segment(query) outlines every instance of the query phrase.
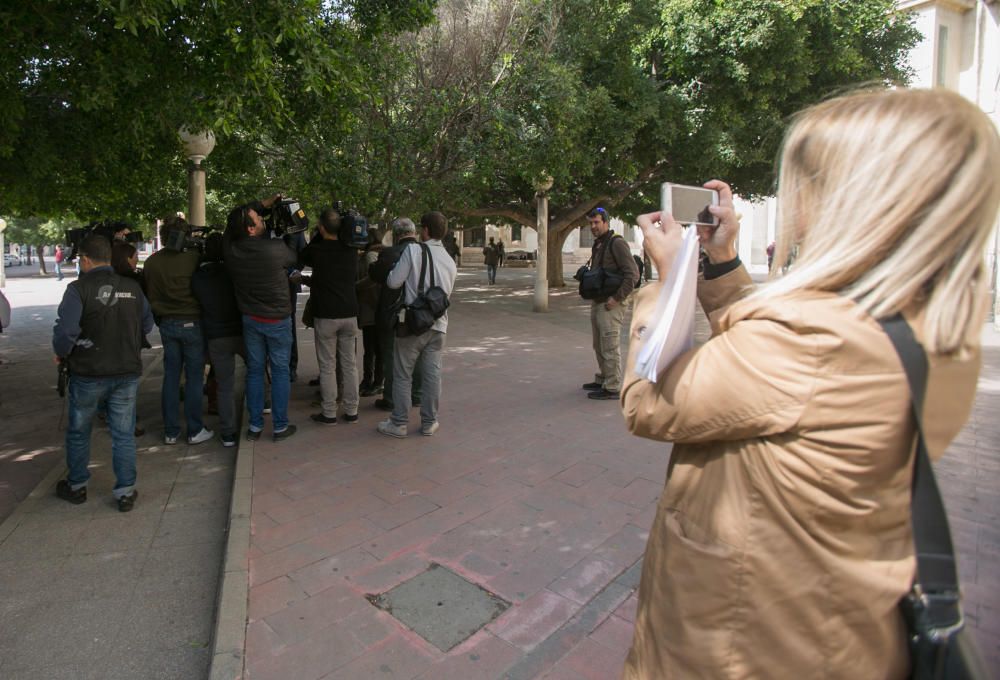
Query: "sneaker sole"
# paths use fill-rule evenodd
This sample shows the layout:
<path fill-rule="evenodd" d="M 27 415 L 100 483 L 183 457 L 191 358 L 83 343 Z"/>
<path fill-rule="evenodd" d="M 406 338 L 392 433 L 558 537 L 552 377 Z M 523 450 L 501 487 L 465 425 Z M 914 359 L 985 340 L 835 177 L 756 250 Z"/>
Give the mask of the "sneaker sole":
<path fill-rule="evenodd" d="M 377 432 L 384 435 L 399 439 L 405 438 L 408 436 L 405 434 L 400 434 L 387 431 L 381 429 L 377 429 Z"/>

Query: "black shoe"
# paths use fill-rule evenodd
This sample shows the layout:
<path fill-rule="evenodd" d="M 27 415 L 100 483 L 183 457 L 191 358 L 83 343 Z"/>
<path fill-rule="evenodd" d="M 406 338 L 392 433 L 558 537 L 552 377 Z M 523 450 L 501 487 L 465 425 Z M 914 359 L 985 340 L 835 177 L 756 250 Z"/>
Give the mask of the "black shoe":
<path fill-rule="evenodd" d="M 358 414 L 351 415 L 346 413 L 343 417 L 345 423 L 350 424 L 356 424 L 358 421 Z"/>
<path fill-rule="evenodd" d="M 297 429 L 296 425 L 289 424 L 285 429 L 279 432 L 275 432 L 272 437 L 274 442 L 281 441 L 287 439 L 291 437 L 296 433 Z"/>
<path fill-rule="evenodd" d="M 128 512 L 132 510 L 138 495 L 137 490 L 133 490 L 130 494 L 117 498 L 118 508 L 120 512 Z"/>
<path fill-rule="evenodd" d="M 374 402 L 374 406 L 379 409 L 391 412 L 394 407 L 392 402 L 386 399 L 382 398 L 383 399 L 378 399 Z"/>
<path fill-rule="evenodd" d="M 87 499 L 86 487 L 82 487 L 76 490 L 72 490 L 67 480 L 61 480 L 57 483 L 56 492 L 58 497 L 74 504 L 83 504 Z"/>
<path fill-rule="evenodd" d="M 331 425 L 337 423 L 337 417 L 328 417 L 321 413 L 320 413 L 310 415 L 311 420 L 318 423 L 323 424 Z"/>
<path fill-rule="evenodd" d="M 262 434 L 262 431 L 255 431 L 248 428 L 246 432 L 246 440 L 251 441 L 255 441 L 259 440 Z"/>
<path fill-rule="evenodd" d="M 620 393 L 617 391 L 611 391 L 602 388 L 600 390 L 588 393 L 588 398 L 598 400 L 615 400 L 619 399 Z"/>
<path fill-rule="evenodd" d="M 316 379 L 311 379 L 308 383 L 308 385 L 312 387 L 316 387 L 320 385 L 320 379 L 318 378 L 314 378 Z"/>
<path fill-rule="evenodd" d="M 589 391 L 594 391 L 603 389 L 603 384 L 599 382 L 591 382 L 582 385 L 582 389 Z"/>

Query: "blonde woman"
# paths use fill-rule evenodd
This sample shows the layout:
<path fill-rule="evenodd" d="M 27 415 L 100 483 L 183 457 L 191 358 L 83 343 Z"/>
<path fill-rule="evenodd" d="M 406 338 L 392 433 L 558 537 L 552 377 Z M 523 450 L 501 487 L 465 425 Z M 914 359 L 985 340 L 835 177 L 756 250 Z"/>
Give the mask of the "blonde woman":
<path fill-rule="evenodd" d="M 623 415 L 634 435 L 676 443 L 645 556 L 634 637 L 624 678 L 905 678 L 909 662 L 897 603 L 908 590 L 915 570 L 909 511 L 914 442 L 909 386 L 894 348 L 876 320 L 902 311 L 930 356 L 924 427 L 931 456 L 939 457 L 970 414 L 980 364 L 978 343 L 988 303 L 983 252 L 1000 208 L 1000 138 L 985 114 L 957 95 L 939 90 L 862 92 L 829 101 L 802 113 L 788 132 L 781 156 L 778 197 L 779 233 L 773 271 L 784 265 L 793 246 L 799 251 L 789 272 L 754 291 L 733 245 L 739 228 L 728 185 L 716 180 L 705 185 L 720 191 L 719 227 L 699 233 L 710 262 L 697 288 L 700 301 L 712 322 L 713 338 L 674 361 L 654 383 L 635 377 L 633 351 L 622 392 Z M 680 229 L 668 214 L 650 213 L 638 219 L 657 270 L 667 271 L 680 244 Z M 653 286 L 640 292 L 632 326 L 633 346 L 640 342 L 659 290 Z"/>

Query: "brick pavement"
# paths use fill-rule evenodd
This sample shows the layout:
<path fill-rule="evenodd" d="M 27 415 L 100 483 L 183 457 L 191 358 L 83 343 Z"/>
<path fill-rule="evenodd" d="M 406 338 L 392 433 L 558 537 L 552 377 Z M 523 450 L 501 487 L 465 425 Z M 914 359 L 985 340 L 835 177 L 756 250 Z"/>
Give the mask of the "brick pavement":
<path fill-rule="evenodd" d="M 627 435 L 616 402 L 589 402 L 579 387 L 594 372 L 587 309 L 571 288 L 553 292 L 549 315 L 531 313 L 530 271 L 501 270 L 497 287 L 485 287 L 485 273 L 462 269 L 451 314 L 438 435 L 394 440 L 377 435 L 373 426 L 385 415 L 363 399 L 360 425 L 317 426 L 308 421 L 314 391 L 301 384 L 293 388 L 292 418 L 301 428 L 294 441 L 277 444 L 263 439 L 255 445 L 245 676 L 251 680 L 267 678 L 616 678 L 631 638 L 639 565 L 665 472 L 669 447 Z M 969 617 L 994 665 L 998 661 L 1000 580 L 992 564 L 1000 550 L 997 526 L 1000 431 L 994 414 L 1000 400 L 1000 347 L 990 348 L 974 418 L 940 469 L 962 559 Z M 364 599 L 367 594 L 381 593 L 427 569 L 431 563 L 442 564 L 512 603 L 504 614 L 449 652 L 442 652 Z M 310 335 L 302 333 L 300 377 L 316 370 Z M 701 318 L 698 335 L 707 333 Z"/>

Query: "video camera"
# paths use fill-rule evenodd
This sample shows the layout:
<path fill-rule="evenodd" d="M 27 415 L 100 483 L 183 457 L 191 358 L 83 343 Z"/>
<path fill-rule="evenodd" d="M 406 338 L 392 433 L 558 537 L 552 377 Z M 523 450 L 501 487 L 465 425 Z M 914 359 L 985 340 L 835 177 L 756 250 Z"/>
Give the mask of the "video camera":
<path fill-rule="evenodd" d="M 365 249 L 369 244 L 368 223 L 366 218 L 358 211 L 354 209 L 344 209 L 342 202 L 334 201 L 333 208 L 340 217 L 340 225 L 337 237 L 346 245 L 358 249 Z"/>
<path fill-rule="evenodd" d="M 132 244 L 142 243 L 145 239 L 141 231 L 134 231 L 129 223 L 123 221 L 106 220 L 89 223 L 85 226 L 64 231 L 66 243 L 71 249 L 70 254 L 65 258 L 69 261 L 74 260 L 77 256 L 80 244 L 91 234 L 96 234 L 105 237 L 111 244 L 116 240 L 115 234 L 129 229 L 129 233 L 122 235 L 119 239 Z"/>
<path fill-rule="evenodd" d="M 275 236 L 280 237 L 286 234 L 294 234 L 306 231 L 309 227 L 309 221 L 298 200 L 294 199 L 282 198 L 271 209 L 270 216 L 264 221 L 267 227 Z"/>
<path fill-rule="evenodd" d="M 200 227 L 188 225 L 189 229 L 179 228 L 168 229 L 161 232 L 161 246 L 166 249 L 178 252 L 182 252 L 192 249 L 196 249 L 200 252 L 204 252 L 205 242 L 210 233 L 221 230 L 221 228 L 213 225 Z"/>

